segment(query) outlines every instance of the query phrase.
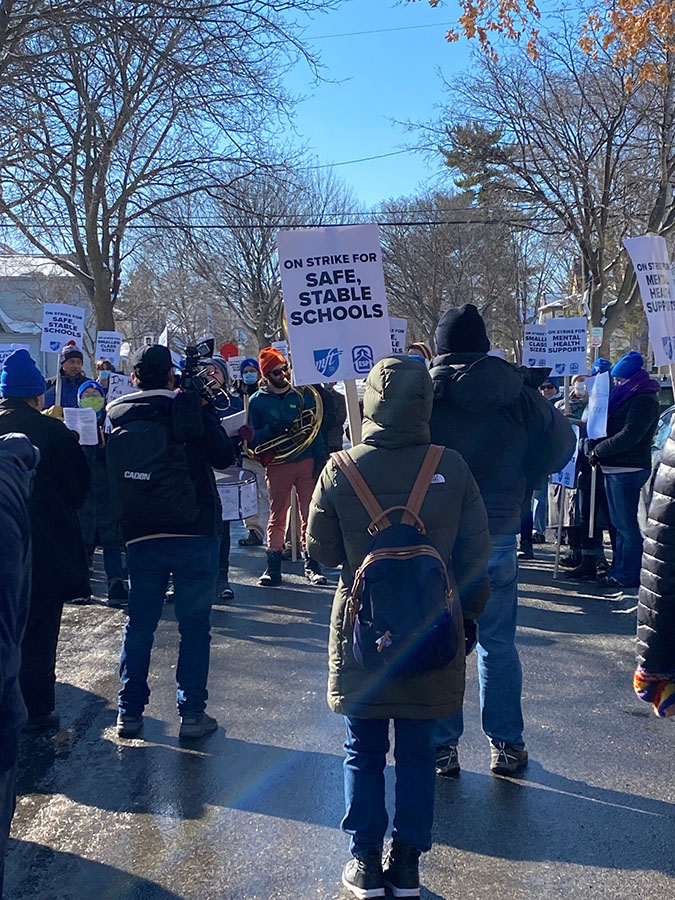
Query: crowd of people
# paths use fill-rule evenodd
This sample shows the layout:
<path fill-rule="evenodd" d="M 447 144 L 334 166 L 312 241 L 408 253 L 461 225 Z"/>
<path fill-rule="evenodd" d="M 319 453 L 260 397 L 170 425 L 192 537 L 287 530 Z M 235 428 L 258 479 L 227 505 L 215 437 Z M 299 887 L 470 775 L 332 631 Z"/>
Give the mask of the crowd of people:
<path fill-rule="evenodd" d="M 551 523 L 566 529 L 570 553 L 561 561 L 571 581 L 601 577 L 608 590 L 639 586 L 637 691 L 661 715 L 675 714 L 675 477 L 675 441 L 671 436 L 656 481 L 646 528 L 644 557 L 637 512 L 639 494 L 651 471 L 650 446 L 659 415 L 658 383 L 649 377 L 642 356 L 631 351 L 614 364 L 599 358 L 590 373 L 611 373 L 607 437 L 590 441 L 585 433 L 589 397 L 584 375 L 574 377 L 567 398 L 548 369 L 523 368 L 492 354 L 484 322 L 474 305 L 447 310 L 435 332 L 435 353 L 418 341 L 402 356 L 383 359 L 369 373 L 363 398 L 363 441 L 345 451 L 345 399 L 332 385 L 292 386 L 288 359 L 272 346 L 242 361 L 234 385 L 220 356 L 202 362 L 209 392 L 180 388 L 170 350 L 161 344 L 141 348 L 130 359 L 133 392 L 107 402 L 110 362 L 98 361 L 95 379 L 86 377 L 82 351 L 66 346 L 57 378 L 47 382 L 25 349 L 6 358 L 0 379 L 0 511 L 8 527 L 0 549 L 1 635 L 0 734 L 0 861 L 12 816 L 19 731 L 33 733 L 54 727 L 57 644 L 63 605 L 88 600 L 95 549 L 102 547 L 108 604 L 128 611 L 120 655 L 117 733 L 122 740 L 141 737 L 154 635 L 167 600 L 173 600 L 180 638 L 176 675 L 176 700 L 182 740 L 199 740 L 219 727 L 207 711 L 211 607 L 235 599 L 229 571 L 230 522 L 223 519 L 215 472 L 237 465 L 256 477 L 257 512 L 244 520 L 243 548 L 266 546 L 267 564 L 257 583 L 265 589 L 281 586 L 283 561 L 297 543 L 309 585 L 327 584 L 322 566 L 341 569 L 330 618 L 328 703 L 346 721 L 344 831 L 351 837 L 351 858 L 343 869 L 342 882 L 356 898 L 420 896 L 419 856 L 431 847 L 435 778 L 459 774 L 466 656 L 476 648 L 482 729 L 489 743 L 489 767 L 496 775 L 515 775 L 529 762 L 522 708 L 522 671 L 517 647 L 518 557 L 532 560 Z M 392 844 L 382 858 L 387 827 L 384 773 L 392 719 L 397 782 Z M 83 446 L 62 419 L 68 406 L 94 410 L 99 443 Z M 572 458 L 579 440 L 575 481 L 564 505 L 548 479 Z M 613 559 L 606 561 L 602 535 L 609 531 Z M 297 496 L 298 522 L 290 508 Z"/>

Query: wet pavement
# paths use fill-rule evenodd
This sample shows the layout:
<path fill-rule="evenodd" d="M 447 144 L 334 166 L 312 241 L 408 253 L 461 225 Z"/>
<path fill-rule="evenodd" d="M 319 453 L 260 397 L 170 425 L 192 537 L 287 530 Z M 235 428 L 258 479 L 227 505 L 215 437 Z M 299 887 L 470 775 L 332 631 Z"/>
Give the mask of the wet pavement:
<path fill-rule="evenodd" d="M 57 695 L 62 726 L 56 735 L 23 738 L 18 803 L 5 878 L 7 900 L 339 900 L 339 874 L 347 853 L 347 838 L 338 830 L 342 811 L 342 722 L 325 705 L 326 647 L 332 588 L 312 588 L 302 580 L 298 563 L 284 589 L 259 589 L 254 582 L 264 565 L 263 550 L 232 547 L 234 603 L 214 609 L 209 711 L 224 727 L 191 747 L 179 745 L 174 683 L 177 633 L 170 605 L 158 630 L 151 670 L 152 695 L 142 739 L 123 742 L 114 733 L 117 659 L 125 614 L 99 604 L 66 608 L 60 646 Z M 675 779 L 673 775 L 673 722 L 659 720 L 631 693 L 635 596 L 605 600 L 596 588 L 553 581 L 549 546 L 521 570 L 520 647 L 524 670 L 524 708 L 530 765 L 521 779 L 498 778 L 489 774 L 489 749 L 478 722 L 475 659 L 470 661 L 459 779 L 438 779 L 434 848 L 422 861 L 425 900 L 553 898 L 672 898 L 675 894 Z"/>

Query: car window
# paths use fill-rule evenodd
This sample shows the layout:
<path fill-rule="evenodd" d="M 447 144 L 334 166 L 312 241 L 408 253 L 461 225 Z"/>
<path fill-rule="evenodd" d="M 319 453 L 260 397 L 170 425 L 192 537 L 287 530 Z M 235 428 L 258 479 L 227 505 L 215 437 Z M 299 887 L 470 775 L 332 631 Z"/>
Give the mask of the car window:
<path fill-rule="evenodd" d="M 661 452 L 664 447 L 670 431 L 671 423 L 675 407 L 671 407 L 660 417 L 659 421 L 653 442 L 653 447 Z"/>

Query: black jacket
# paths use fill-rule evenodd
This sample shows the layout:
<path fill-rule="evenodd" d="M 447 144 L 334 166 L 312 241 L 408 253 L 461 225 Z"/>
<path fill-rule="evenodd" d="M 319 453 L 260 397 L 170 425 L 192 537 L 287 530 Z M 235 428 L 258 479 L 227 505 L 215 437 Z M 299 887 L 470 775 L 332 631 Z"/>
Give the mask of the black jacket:
<path fill-rule="evenodd" d="M 659 412 L 658 393 L 645 393 L 635 395 L 609 414 L 607 426 L 608 437 L 597 442 L 594 446 L 595 454 L 603 466 L 621 466 L 645 469 L 651 469 L 651 444 L 658 424 Z"/>
<path fill-rule="evenodd" d="M 574 433 L 565 417 L 528 382 L 529 372 L 499 358 L 479 353 L 452 353 L 435 358 L 430 373 L 434 386 L 435 399 L 431 422 L 431 441 L 459 452 L 467 462 L 478 484 L 487 511 L 491 534 L 516 534 L 520 527 L 521 508 L 527 489 L 538 483 L 543 476 L 559 471 L 574 453 Z"/>
<path fill-rule="evenodd" d="M 169 429 L 172 439 L 185 445 L 190 475 L 195 491 L 198 509 L 197 518 L 176 533 L 210 536 L 222 533 L 222 517 L 221 506 L 212 469 L 223 469 L 233 464 L 235 457 L 233 446 L 213 409 L 202 405 L 197 394 L 190 392 L 175 393 L 169 390 L 148 390 L 126 395 L 108 405 L 107 410 L 113 429 L 141 420 L 153 421 L 164 425 Z M 146 524 L 154 512 L 145 508 L 141 519 L 136 508 L 123 508 L 119 510 L 124 539 L 129 541 L 160 532 Z M 112 447 L 116 438 L 114 430 L 108 438 L 107 451 Z M 111 490 L 113 497 L 117 496 L 116 484 L 112 483 Z M 161 522 L 161 511 L 158 507 L 157 516 Z"/>
<path fill-rule="evenodd" d="M 39 460 L 39 453 L 24 436 L 0 439 L 0 520 L 2 524 L 2 539 L 0 543 L 0 774 L 15 763 L 19 733 L 26 720 L 26 711 L 19 684 L 20 648 L 29 606 L 31 558 L 31 532 L 29 506 L 35 469 Z"/>
<path fill-rule="evenodd" d="M 657 674 L 675 671 L 675 417 L 669 438 L 665 445 L 661 463 L 658 468 L 649 510 L 645 534 L 637 617 L 637 662 L 649 672 Z"/>
<path fill-rule="evenodd" d="M 57 603 L 89 595 L 90 591 L 87 559 L 80 526 L 76 510 L 82 506 L 90 486 L 89 468 L 76 434 L 58 420 L 44 415 L 20 399 L 5 399 L 0 402 L 0 434 L 24 433 L 40 452 L 41 458 L 37 469 L 30 510 L 31 516 L 33 555 L 32 576 L 32 593 L 52 596 Z"/>

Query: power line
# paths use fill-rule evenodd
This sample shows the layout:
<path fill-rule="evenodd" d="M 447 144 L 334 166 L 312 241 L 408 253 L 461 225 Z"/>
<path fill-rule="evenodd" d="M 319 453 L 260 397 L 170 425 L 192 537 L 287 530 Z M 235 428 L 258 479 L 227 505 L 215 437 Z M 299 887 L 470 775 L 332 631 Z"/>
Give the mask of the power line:
<path fill-rule="evenodd" d="M 405 32 L 413 30 L 444 27 L 455 27 L 459 24 L 456 22 L 437 22 L 427 24 L 386 28 L 351 32 L 309 36 L 305 39 L 309 41 L 368 35 L 397 32 Z"/>
<path fill-rule="evenodd" d="M 416 148 L 408 148 L 387 153 L 360 158 L 340 162 L 298 167 L 301 170 L 312 170 L 342 166 L 390 157 L 406 153 L 419 152 Z"/>

